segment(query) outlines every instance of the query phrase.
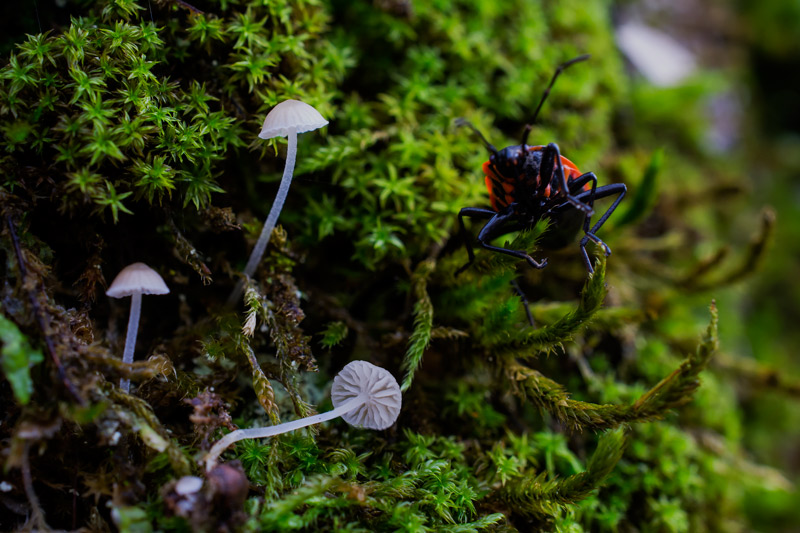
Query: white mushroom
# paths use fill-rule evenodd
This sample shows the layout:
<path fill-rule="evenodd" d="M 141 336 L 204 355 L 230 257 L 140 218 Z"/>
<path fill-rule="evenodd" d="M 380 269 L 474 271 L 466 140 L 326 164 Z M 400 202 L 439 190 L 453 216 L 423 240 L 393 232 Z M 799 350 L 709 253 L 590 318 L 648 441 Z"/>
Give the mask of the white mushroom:
<path fill-rule="evenodd" d="M 259 137 L 263 139 L 269 139 L 280 136 L 288 138 L 287 156 L 284 170 L 278 192 L 256 245 L 253 250 L 244 271 L 247 276 L 252 276 L 262 257 L 285 201 L 291 182 L 296 159 L 297 147 L 297 134 L 314 130 L 329 124 L 315 108 L 303 102 L 291 99 L 282 102 L 275 106 L 266 117 Z"/>
<path fill-rule="evenodd" d="M 106 292 L 107 296 L 114 298 L 132 297 L 129 319 L 123 358 L 123 363 L 128 364 L 132 363 L 139 323 L 141 308 L 141 300 L 142 294 L 166 294 L 170 292 L 164 281 L 158 273 L 144 263 L 138 262 L 126 267 L 118 274 Z M 120 386 L 126 393 L 130 390 L 130 379 L 121 379 Z"/>
<path fill-rule="evenodd" d="M 345 405 L 350 401 L 362 397 L 362 404 L 350 410 L 343 412 L 341 416 L 350 425 L 376 430 L 382 430 L 391 426 L 397 419 L 401 406 L 401 394 L 395 378 L 387 371 L 368 362 L 359 360 L 347 364 L 334 379 L 331 391 L 331 399 L 335 409 Z"/>
<path fill-rule="evenodd" d="M 199 492 L 203 484 L 203 479 L 196 476 L 182 476 L 176 483 L 174 489 L 177 495 L 185 496 Z"/>
<path fill-rule="evenodd" d="M 340 416 L 348 423 L 355 426 L 378 430 L 389 428 L 396 420 L 401 409 L 402 399 L 398 383 L 388 371 L 365 361 L 353 361 L 344 367 L 334 379 L 331 394 L 334 409 L 328 412 L 274 426 L 236 430 L 226 435 L 214 445 L 204 459 L 207 471 L 213 469 L 220 454 L 233 443 L 245 439 L 269 437 L 332 419 Z"/>
<path fill-rule="evenodd" d="M 615 33 L 618 46 L 633 65 L 649 82 L 658 87 L 672 87 L 680 84 L 697 69 L 697 64 L 694 55 L 679 41 L 667 34 L 656 29 L 638 22 L 628 22 L 618 27 Z"/>

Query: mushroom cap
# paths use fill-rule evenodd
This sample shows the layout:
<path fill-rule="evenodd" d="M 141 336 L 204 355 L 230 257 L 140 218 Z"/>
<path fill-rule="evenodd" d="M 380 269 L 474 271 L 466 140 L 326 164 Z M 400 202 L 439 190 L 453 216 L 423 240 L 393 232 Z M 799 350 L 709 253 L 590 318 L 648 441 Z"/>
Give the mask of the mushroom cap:
<path fill-rule="evenodd" d="M 347 364 L 334 379 L 331 394 L 331 399 L 335 408 L 362 393 L 367 393 L 368 399 L 364 404 L 341 416 L 348 423 L 355 426 L 378 430 L 386 429 L 395 423 L 401 409 L 402 399 L 400 388 L 396 380 L 389 372 L 366 361 L 358 360 Z"/>
<path fill-rule="evenodd" d="M 182 476 L 176 483 L 174 489 L 177 494 L 182 496 L 193 494 L 199 491 L 203 485 L 203 479 L 196 476 Z"/>
<path fill-rule="evenodd" d="M 297 133 L 309 132 L 329 124 L 314 107 L 301 101 L 290 99 L 277 104 L 267 115 L 258 138 L 269 139 L 275 137 L 287 137 L 291 128 Z"/>
<path fill-rule="evenodd" d="M 681 83 L 698 68 L 695 56 L 679 41 L 669 35 L 644 24 L 629 21 L 616 29 L 616 38 L 618 47 L 638 71 L 652 84 L 659 87 L 672 87 Z"/>
<path fill-rule="evenodd" d="M 161 276 L 154 270 L 145 264 L 140 262 L 136 262 L 126 267 L 119 272 L 106 292 L 107 296 L 115 298 L 123 298 L 137 293 L 146 294 L 166 294 L 170 292 Z"/>

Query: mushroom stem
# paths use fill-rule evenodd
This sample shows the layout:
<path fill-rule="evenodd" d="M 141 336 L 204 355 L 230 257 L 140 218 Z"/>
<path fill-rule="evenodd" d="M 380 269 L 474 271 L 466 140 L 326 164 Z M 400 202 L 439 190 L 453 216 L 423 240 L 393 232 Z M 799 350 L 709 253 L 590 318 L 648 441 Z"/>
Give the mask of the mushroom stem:
<path fill-rule="evenodd" d="M 261 232 L 259 239 L 253 249 L 243 272 L 248 277 L 252 277 L 256 270 L 262 258 L 287 196 L 291 183 L 296 160 L 297 148 L 297 133 L 296 128 L 290 128 L 287 136 L 288 142 L 287 154 L 285 166 L 277 194 Z M 240 279 L 227 301 L 228 306 L 232 307 L 241 295 L 244 287 L 244 282 Z"/>
<path fill-rule="evenodd" d="M 327 412 L 281 424 L 273 426 L 262 427 L 236 430 L 226 435 L 218 441 L 214 445 L 204 459 L 207 471 L 212 470 L 216 465 L 217 459 L 222 452 L 233 443 L 246 439 L 261 438 L 273 436 L 336 418 L 356 409 L 362 405 L 368 400 L 368 396 L 362 393 L 332 410 Z"/>
<path fill-rule="evenodd" d="M 141 310 L 142 293 L 137 292 L 131 295 L 131 305 L 125 344 L 123 355 L 123 363 L 128 366 L 133 362 L 133 358 L 137 336 Z M 130 387 L 130 379 L 124 378 L 120 380 L 120 387 L 127 393 Z"/>
<path fill-rule="evenodd" d="M 289 190 L 295 165 L 297 150 L 297 133 L 295 128 L 289 129 L 288 140 L 287 156 L 284 170 L 277 195 L 269 213 L 259 238 L 253 250 L 245 268 L 244 273 L 248 276 L 252 277 L 262 257 L 271 236 L 272 231 L 276 224 Z"/>

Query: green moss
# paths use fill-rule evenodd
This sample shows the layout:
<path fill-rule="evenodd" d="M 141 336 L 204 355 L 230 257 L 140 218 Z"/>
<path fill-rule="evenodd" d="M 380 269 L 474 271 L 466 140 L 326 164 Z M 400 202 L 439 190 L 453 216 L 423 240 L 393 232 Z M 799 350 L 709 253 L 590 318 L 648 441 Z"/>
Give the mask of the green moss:
<path fill-rule="evenodd" d="M 768 208 L 759 216 L 733 204 L 765 154 L 718 156 L 707 146 L 703 104 L 730 85 L 717 76 L 700 76 L 676 89 L 656 89 L 627 76 L 615 47 L 608 2 L 542 2 L 243 0 L 164 1 L 96 0 L 42 8 L 43 20 L 64 19 L 38 35 L 3 37 L 16 43 L 0 70 L 0 177 L 3 375 L 0 398 L 8 407 L 0 431 L 11 498 L 33 518 L 0 518 L 2 529 L 36 527 L 138 530 L 349 531 L 722 531 L 773 528 L 794 512 L 787 494 L 797 475 L 780 460 L 796 437 L 780 435 L 797 420 L 798 370 L 774 326 L 788 320 L 773 306 L 747 322 L 742 313 L 759 295 L 741 289 L 765 258 L 772 238 L 791 243 L 792 231 Z M 489 155 L 476 137 L 452 122 L 465 116 L 498 147 L 516 144 L 557 64 L 585 52 L 594 56 L 561 75 L 530 136 L 533 143 L 557 142 L 565 155 L 604 184 L 626 180 L 631 195 L 598 234 L 615 253 L 594 259 L 595 273 L 587 275 L 575 241 L 561 251 L 538 247 L 548 221 L 496 240 L 549 262 L 537 271 L 511 257 L 478 249 L 470 267 L 457 228 L 458 209 L 489 205 L 480 167 Z M 272 424 L 328 409 L 330 378 L 350 359 L 368 359 L 402 378 L 405 405 L 396 426 L 380 433 L 350 427 L 340 421 L 267 440 L 239 442 L 222 456 L 233 468 L 203 474 L 198 462 L 216 439 L 231 429 Z M 331 123 L 325 130 L 300 136 L 296 179 L 260 270 L 245 285 L 243 308 L 224 305 L 272 198 L 283 164 L 283 140 L 261 141 L 255 137 L 266 110 L 288 97 L 312 103 Z M 119 362 L 126 309 L 98 294 L 121 266 L 145 260 L 165 276 L 172 294 L 144 304 L 135 364 L 128 369 Z M 204 475 L 205 486 L 192 502 L 175 492 L 176 477 Z M 742 331 L 750 332 L 757 354 L 776 351 L 768 365 L 749 359 Z M 115 387 L 124 376 L 133 380 L 133 396 Z M 511 282 L 528 297 L 534 326 Z M 767 265 L 772 287 L 787 275 Z"/>
<path fill-rule="evenodd" d="M 14 323 L 0 315 L 0 338 L 3 342 L 2 355 L 0 366 L 6 379 L 11 386 L 16 401 L 23 406 L 29 403 L 33 390 L 33 384 L 30 374 L 31 367 L 43 361 L 44 357 L 41 351 L 31 348 L 26 337 L 22 334 Z"/>

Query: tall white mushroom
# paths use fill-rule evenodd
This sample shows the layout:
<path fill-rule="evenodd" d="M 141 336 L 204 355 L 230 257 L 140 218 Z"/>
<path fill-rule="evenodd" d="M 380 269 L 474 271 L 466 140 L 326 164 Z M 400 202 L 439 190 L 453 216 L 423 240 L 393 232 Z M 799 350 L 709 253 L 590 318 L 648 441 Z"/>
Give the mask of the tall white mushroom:
<path fill-rule="evenodd" d="M 253 275 L 263 255 L 288 193 L 291 182 L 297 154 L 297 134 L 319 129 L 328 123 L 315 108 L 301 101 L 290 99 L 277 104 L 268 114 L 265 119 L 261 131 L 258 136 L 263 139 L 270 139 L 276 137 L 288 137 L 287 157 L 284 170 L 277 194 L 261 232 L 260 236 L 248 260 L 244 272 L 249 278 Z M 239 282 L 228 300 L 228 305 L 233 305 L 242 292 L 243 284 Z"/>
<path fill-rule="evenodd" d="M 273 426 L 236 430 L 226 435 L 214 445 L 204 459 L 207 471 L 213 469 L 220 454 L 233 443 L 245 439 L 269 437 L 332 419 L 340 416 L 349 424 L 370 429 L 381 430 L 390 427 L 396 420 L 400 412 L 402 401 L 401 392 L 397 381 L 388 371 L 365 361 L 353 361 L 344 367 L 334 379 L 331 392 L 331 397 L 334 407 L 332 411 Z"/>
<path fill-rule="evenodd" d="M 315 108 L 301 101 L 291 99 L 282 102 L 277 105 L 268 113 L 258 136 L 264 140 L 276 137 L 287 137 L 288 143 L 286 162 L 279 189 L 259 238 L 246 265 L 244 272 L 248 277 L 253 275 L 263 255 L 288 193 L 291 182 L 296 159 L 297 147 L 297 134 L 315 130 L 329 124 Z"/>
<path fill-rule="evenodd" d="M 132 364 L 141 310 L 141 300 L 142 294 L 166 294 L 170 292 L 161 276 L 155 271 L 144 263 L 138 262 L 125 267 L 116 277 L 106 292 L 107 296 L 114 298 L 132 297 L 125 346 L 123 356 L 123 363 Z M 129 392 L 130 384 L 130 379 L 121 379 L 120 386 L 125 392 Z"/>

